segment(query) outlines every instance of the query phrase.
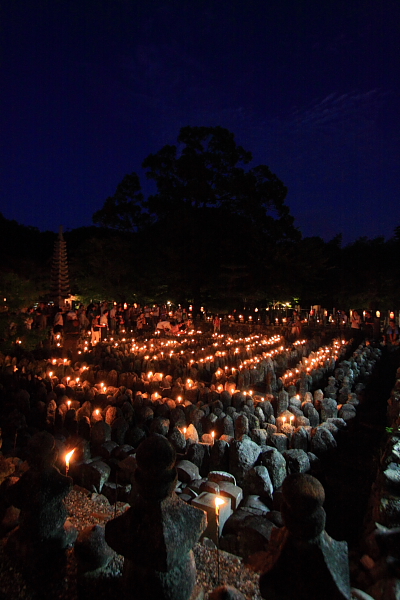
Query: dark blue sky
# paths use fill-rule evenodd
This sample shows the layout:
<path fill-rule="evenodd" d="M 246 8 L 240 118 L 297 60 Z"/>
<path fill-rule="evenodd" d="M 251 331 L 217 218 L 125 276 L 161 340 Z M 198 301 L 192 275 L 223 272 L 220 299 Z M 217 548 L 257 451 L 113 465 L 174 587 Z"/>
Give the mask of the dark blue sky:
<path fill-rule="evenodd" d="M 3 0 L 0 5 L 0 210 L 5 217 L 43 229 L 73 228 L 91 224 L 92 214 L 101 207 L 125 174 L 136 170 L 147 190 L 141 163 L 147 155 L 176 140 L 180 127 L 187 125 L 222 125 L 235 133 L 238 142 L 253 153 L 254 164 L 266 163 L 289 188 L 287 203 L 304 235 L 319 235 L 327 239 L 343 232 L 345 243 L 362 236 L 390 236 L 400 223 L 399 176 L 400 152 L 400 3 L 396 0 L 315 0 L 153 0 Z"/>

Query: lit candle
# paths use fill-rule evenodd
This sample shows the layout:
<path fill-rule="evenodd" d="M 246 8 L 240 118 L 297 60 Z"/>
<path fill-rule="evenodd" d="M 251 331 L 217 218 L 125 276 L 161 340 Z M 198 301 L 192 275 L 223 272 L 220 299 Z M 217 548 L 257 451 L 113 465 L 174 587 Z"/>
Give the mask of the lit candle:
<path fill-rule="evenodd" d="M 66 475 L 68 475 L 70 460 L 75 450 L 74 448 L 73 450 L 66 454 L 65 460 L 66 464 Z"/>
<path fill-rule="evenodd" d="M 212 440 L 212 444 L 214 444 L 215 433 L 213 430 L 211 433 Z"/>
<path fill-rule="evenodd" d="M 215 499 L 215 507 L 217 519 L 219 517 L 220 507 L 220 506 L 224 504 L 225 502 L 221 497 L 217 496 Z"/>
<path fill-rule="evenodd" d="M 68 399 L 67 404 L 68 409 L 70 409 L 71 405 L 71 400 L 69 400 Z"/>

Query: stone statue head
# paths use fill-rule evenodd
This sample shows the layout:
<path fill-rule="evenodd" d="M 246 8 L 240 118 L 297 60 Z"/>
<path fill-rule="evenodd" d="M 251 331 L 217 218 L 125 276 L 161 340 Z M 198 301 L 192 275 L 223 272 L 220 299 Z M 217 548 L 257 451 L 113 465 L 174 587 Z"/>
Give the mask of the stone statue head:
<path fill-rule="evenodd" d="M 172 494 L 175 489 L 177 478 L 177 472 L 175 466 L 176 458 L 176 454 L 175 450 L 170 443 L 164 436 L 155 433 L 140 444 L 136 453 L 137 467 L 135 473 L 135 477 L 139 494 L 147 500 L 160 501 Z"/>

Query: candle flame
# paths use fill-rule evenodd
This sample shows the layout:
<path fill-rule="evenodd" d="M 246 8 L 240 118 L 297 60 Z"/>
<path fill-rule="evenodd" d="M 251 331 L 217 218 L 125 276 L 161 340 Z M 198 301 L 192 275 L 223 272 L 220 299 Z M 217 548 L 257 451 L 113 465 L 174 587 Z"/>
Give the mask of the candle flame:
<path fill-rule="evenodd" d="M 219 513 L 219 509 L 221 505 L 225 504 L 225 502 L 221 497 L 217 496 L 215 499 L 215 506 L 217 515 Z"/>
<path fill-rule="evenodd" d="M 215 432 L 213 430 L 211 433 L 212 438 L 216 437 L 215 436 Z"/>
<path fill-rule="evenodd" d="M 66 454 L 65 460 L 67 467 L 69 464 L 70 460 L 72 456 L 75 451 L 75 449 L 73 449 L 73 450 Z"/>

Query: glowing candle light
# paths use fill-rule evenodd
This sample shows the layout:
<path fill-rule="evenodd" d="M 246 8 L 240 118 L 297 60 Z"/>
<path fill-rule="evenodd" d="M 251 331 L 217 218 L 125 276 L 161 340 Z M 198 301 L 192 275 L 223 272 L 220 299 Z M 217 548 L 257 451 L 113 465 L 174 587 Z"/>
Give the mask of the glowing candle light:
<path fill-rule="evenodd" d="M 73 450 L 66 454 L 65 460 L 66 466 L 66 475 L 68 475 L 70 460 L 75 450 L 74 448 Z"/>
<path fill-rule="evenodd" d="M 219 517 L 220 507 L 220 506 L 224 504 L 225 502 L 221 497 L 217 496 L 215 499 L 215 504 L 216 516 Z"/>
<path fill-rule="evenodd" d="M 71 405 L 71 400 L 69 400 L 68 399 L 67 404 L 68 409 L 70 409 Z"/>
<path fill-rule="evenodd" d="M 215 434 L 215 433 L 213 430 L 211 433 L 212 440 L 212 444 L 214 444 Z"/>

